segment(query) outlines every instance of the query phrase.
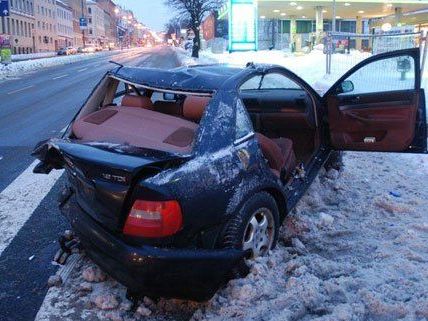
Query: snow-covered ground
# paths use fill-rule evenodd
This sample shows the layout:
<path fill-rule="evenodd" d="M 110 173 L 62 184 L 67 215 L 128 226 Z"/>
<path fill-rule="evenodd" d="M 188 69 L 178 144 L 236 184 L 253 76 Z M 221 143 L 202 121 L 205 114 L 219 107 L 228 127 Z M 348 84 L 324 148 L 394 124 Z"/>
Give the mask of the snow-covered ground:
<path fill-rule="evenodd" d="M 91 59 L 97 56 L 104 56 L 112 53 L 108 51 L 102 51 L 102 52 L 82 54 L 76 55 L 62 56 L 58 56 L 46 58 L 42 58 L 33 60 L 20 61 L 5 65 L 0 64 L 0 81 L 2 80 L 19 77 L 27 73 L 39 70 L 45 68 L 60 65 L 64 65 L 79 61 Z M 124 49 L 123 52 L 134 52 L 142 51 L 143 48 Z"/>
<path fill-rule="evenodd" d="M 246 278 L 233 280 L 217 293 L 211 301 L 201 304 L 185 301 L 162 299 L 156 303 L 146 297 L 137 310 L 131 310 L 131 303 L 125 297 L 125 288 L 103 274 L 88 259 L 83 258 L 63 285 L 50 289 L 36 320 L 146 320 L 286 320 L 317 321 L 415 320 L 422 321 L 428 319 L 428 211 L 428 157 L 411 155 L 371 153 L 346 153 L 344 160 L 344 170 L 340 173 L 334 170 L 321 173 L 296 208 L 285 221 L 277 248 L 268 257 L 257 259 Z"/>
<path fill-rule="evenodd" d="M 53 57 L 57 55 L 57 52 L 44 52 L 40 53 L 22 54 L 12 55 L 12 61 L 20 61 L 32 59 L 37 59 L 44 58 Z"/>
<path fill-rule="evenodd" d="M 186 301 L 162 299 L 156 303 L 146 297 L 135 310 L 125 296 L 125 288 L 101 272 L 89 259 L 82 257 L 64 284 L 50 288 L 36 320 L 111 320 L 120 321 L 143 320 L 221 320 L 380 321 L 428 321 L 428 192 L 428 157 L 423 155 L 377 153 L 345 153 L 343 171 L 322 171 L 298 205 L 284 222 L 277 248 L 268 256 L 253 263 L 250 274 L 245 278 L 232 280 L 208 302 L 202 304 Z M 243 64 L 249 61 L 283 64 L 313 84 L 325 83 L 322 54 L 316 52 L 303 56 L 290 56 L 274 50 L 268 53 L 248 53 L 215 55 L 204 53 L 198 62 L 179 54 L 181 59 L 190 64 L 218 61 Z"/>

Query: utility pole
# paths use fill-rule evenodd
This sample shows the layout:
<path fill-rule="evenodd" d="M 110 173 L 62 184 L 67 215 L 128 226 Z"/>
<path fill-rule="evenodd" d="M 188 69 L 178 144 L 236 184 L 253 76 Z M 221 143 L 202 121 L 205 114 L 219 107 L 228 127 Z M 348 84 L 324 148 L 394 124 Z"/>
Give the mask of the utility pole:
<path fill-rule="evenodd" d="M 336 31 L 336 0 L 333 0 L 333 9 L 332 16 L 333 14 L 332 19 L 332 33 L 335 33 Z"/>
<path fill-rule="evenodd" d="M 85 49 L 86 44 L 85 43 L 85 34 L 83 26 L 79 26 L 82 28 L 82 38 L 83 46 Z M 85 18 L 84 13 L 84 3 L 83 1 L 85 0 L 81 0 L 81 4 L 82 18 Z M 79 23 L 80 25 L 80 21 L 79 19 Z"/>

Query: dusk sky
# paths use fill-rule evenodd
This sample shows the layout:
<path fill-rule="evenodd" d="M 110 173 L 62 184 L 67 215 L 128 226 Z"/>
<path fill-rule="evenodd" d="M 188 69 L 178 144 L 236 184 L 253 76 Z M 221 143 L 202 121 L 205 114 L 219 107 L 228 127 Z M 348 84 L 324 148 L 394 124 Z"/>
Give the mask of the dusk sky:
<path fill-rule="evenodd" d="M 114 2 L 126 8 L 127 9 L 131 9 L 141 22 L 151 28 L 157 31 L 163 31 L 165 23 L 171 18 L 170 9 L 164 6 L 164 0 L 115 0 Z"/>

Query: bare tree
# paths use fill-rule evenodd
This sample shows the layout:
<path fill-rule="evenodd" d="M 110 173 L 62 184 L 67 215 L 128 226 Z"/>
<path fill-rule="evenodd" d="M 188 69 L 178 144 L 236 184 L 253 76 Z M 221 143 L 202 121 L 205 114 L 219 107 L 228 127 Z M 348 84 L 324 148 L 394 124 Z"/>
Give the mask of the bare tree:
<path fill-rule="evenodd" d="M 205 15 L 213 11 L 221 8 L 225 1 L 226 0 L 165 0 L 165 4 L 170 7 L 177 11 L 177 16 L 180 20 L 184 20 L 189 21 L 189 26 L 195 34 L 195 38 L 193 40 L 193 44 L 192 57 L 199 57 L 199 53 L 201 41 L 200 34 L 200 27 L 203 19 Z"/>
<path fill-rule="evenodd" d="M 167 33 L 167 38 L 171 38 L 171 34 L 175 34 L 178 31 L 185 28 L 186 29 L 188 29 L 190 24 L 188 20 L 184 20 L 179 18 L 179 17 L 176 16 L 172 18 L 165 24 L 165 29 Z"/>

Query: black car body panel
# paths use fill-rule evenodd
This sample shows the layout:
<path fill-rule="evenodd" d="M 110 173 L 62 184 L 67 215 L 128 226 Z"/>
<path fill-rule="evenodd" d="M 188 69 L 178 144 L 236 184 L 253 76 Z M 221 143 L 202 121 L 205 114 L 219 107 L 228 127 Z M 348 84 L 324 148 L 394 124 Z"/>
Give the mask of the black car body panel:
<path fill-rule="evenodd" d="M 67 140 L 53 139 L 46 142 L 34 151 L 33 155 L 47 163 L 55 164 L 56 168 L 66 168 L 69 183 L 76 192 L 76 201 L 85 212 L 112 231 L 118 232 L 123 228 L 124 218 L 124 211 L 127 207 L 127 200 L 136 183 L 144 174 L 151 175 L 162 170 L 162 165 L 166 162 L 180 162 L 184 157 L 159 151 L 139 149 L 128 146 L 122 146 L 111 144 L 89 143 L 83 144 Z"/>
<path fill-rule="evenodd" d="M 223 86 L 225 81 L 229 79 L 233 76 L 242 72 L 242 68 L 233 67 L 226 65 L 206 65 L 195 67 L 181 67 L 170 70 L 163 70 L 152 68 L 120 67 L 112 71 L 111 74 L 125 80 L 135 83 L 159 89 L 209 93 L 217 90 Z"/>
<path fill-rule="evenodd" d="M 89 256 L 104 270 L 127 287 L 131 292 L 142 293 L 151 297 L 177 297 L 199 301 L 203 301 L 210 298 L 224 281 L 229 278 L 230 272 L 241 260 L 244 255 L 242 251 L 231 249 L 205 250 L 197 248 L 188 249 L 160 248 L 146 245 L 142 246 L 132 246 L 112 234 L 87 215 L 79 206 L 73 195 L 61 209 L 68 218 L 73 228 L 77 233 Z"/>

